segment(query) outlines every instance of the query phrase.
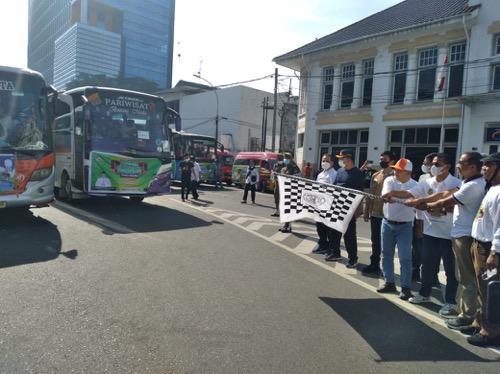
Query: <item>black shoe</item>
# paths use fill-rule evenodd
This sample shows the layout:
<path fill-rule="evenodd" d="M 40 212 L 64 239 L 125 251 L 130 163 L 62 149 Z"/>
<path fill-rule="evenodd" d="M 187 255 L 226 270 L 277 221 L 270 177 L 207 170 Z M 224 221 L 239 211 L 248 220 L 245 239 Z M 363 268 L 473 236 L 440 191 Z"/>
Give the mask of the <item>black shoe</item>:
<path fill-rule="evenodd" d="M 445 323 L 449 329 L 458 330 L 464 329 L 468 327 L 472 327 L 473 319 L 471 319 L 460 317 L 456 317 L 458 318 L 449 319 L 445 321 Z"/>
<path fill-rule="evenodd" d="M 399 292 L 399 297 L 401 300 L 405 300 L 405 301 L 414 296 L 413 295 L 411 292 L 411 289 L 407 288 L 402 288 L 400 294 Z"/>
<path fill-rule="evenodd" d="M 326 252 L 327 251 L 324 247 L 318 246 L 317 248 L 313 249 L 311 253 L 316 254 L 322 254 Z"/>
<path fill-rule="evenodd" d="M 353 269 L 357 268 L 358 264 L 357 260 L 349 260 L 347 264 L 346 263 L 346 268 Z"/>
<path fill-rule="evenodd" d="M 469 335 L 470 336 L 480 332 L 480 328 L 479 327 L 469 326 L 465 326 L 467 327 L 458 328 L 458 331 L 465 335 Z"/>
<path fill-rule="evenodd" d="M 271 214 L 272 217 L 279 217 L 279 212 L 273 212 L 275 213 Z"/>
<path fill-rule="evenodd" d="M 329 255 L 325 257 L 325 261 L 332 262 L 337 262 L 342 260 L 342 257 L 339 255 L 333 254 L 329 254 Z"/>
<path fill-rule="evenodd" d="M 291 233 L 292 231 L 290 227 L 283 227 L 279 229 L 280 232 L 285 233 Z"/>
<path fill-rule="evenodd" d="M 241 204 L 247 204 L 247 201 L 245 200 L 241 200 Z"/>
<path fill-rule="evenodd" d="M 481 333 L 477 333 L 467 338 L 467 340 L 470 344 L 481 347 L 494 346 L 500 345 L 500 336 L 493 338 L 483 335 L 479 334 Z"/>
<path fill-rule="evenodd" d="M 377 291 L 379 293 L 393 293 L 398 292 L 394 283 L 385 283 L 382 287 L 378 288 Z"/>
<path fill-rule="evenodd" d="M 381 272 L 380 267 L 374 264 L 369 264 L 371 265 L 368 265 L 362 269 L 362 274 L 376 274 Z"/>

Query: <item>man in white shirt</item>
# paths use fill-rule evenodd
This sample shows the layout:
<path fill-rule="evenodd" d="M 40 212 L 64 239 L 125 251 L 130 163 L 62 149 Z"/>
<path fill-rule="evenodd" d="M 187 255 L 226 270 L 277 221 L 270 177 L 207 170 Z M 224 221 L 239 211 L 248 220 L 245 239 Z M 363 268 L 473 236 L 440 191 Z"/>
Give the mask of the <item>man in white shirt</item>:
<path fill-rule="evenodd" d="M 460 174 L 464 179 L 459 189 L 450 191 L 438 201 L 426 204 L 429 212 L 438 212 L 445 208 L 454 206 L 453 219 L 453 225 L 451 233 L 453 249 L 457 268 L 458 281 L 462 291 L 458 303 L 458 317 L 447 321 L 447 327 L 454 329 L 462 329 L 472 325 L 479 306 L 477 285 L 471 249 L 473 239 L 471 235 L 473 222 L 485 193 L 486 182 L 481 174 L 482 156 L 477 152 L 467 152 L 462 154 L 456 166 Z"/>
<path fill-rule="evenodd" d="M 473 246 L 472 247 L 476 277 L 478 284 L 480 311 L 478 320 L 481 330 L 467 339 L 469 343 L 477 346 L 500 345 L 500 324 L 495 324 L 488 320 L 486 315 L 487 293 L 487 288 L 490 281 L 500 281 L 500 162 L 500 153 L 495 153 L 483 159 L 483 164 L 482 172 L 488 186 L 491 186 L 481 203 L 472 227 Z M 493 270 L 496 269 L 497 274 L 486 280 L 483 277 L 487 270 Z"/>
<path fill-rule="evenodd" d="M 319 254 L 324 254 L 333 251 L 333 230 L 321 222 L 316 222 L 316 226 L 318 235 L 319 236 L 318 245 L 312 252 Z M 332 159 L 330 154 L 325 154 L 322 158 L 322 162 L 321 164 L 322 170 L 317 176 L 317 182 L 325 183 L 332 185 L 335 183 L 337 173 L 333 167 Z"/>
<path fill-rule="evenodd" d="M 193 164 L 193 166 L 191 174 L 191 184 L 190 189 L 193 196 L 194 200 L 198 200 L 199 196 L 197 189 L 198 186 L 200 181 L 201 172 L 201 168 L 199 164 L 196 160 L 194 156 L 195 155 L 190 155 L 190 160 Z"/>
<path fill-rule="evenodd" d="M 390 198 L 383 205 L 382 237 L 382 268 L 385 284 L 377 290 L 380 293 L 390 293 L 396 291 L 394 279 L 394 256 L 396 244 L 398 249 L 398 254 L 401 271 L 401 291 L 399 297 L 403 300 L 407 300 L 412 297 L 411 291 L 412 269 L 412 242 L 414 213 L 414 209 L 397 202 Z M 401 158 L 395 165 L 390 167 L 395 170 L 395 176 L 388 176 L 383 183 L 382 196 L 392 191 L 408 191 L 417 186 L 417 182 L 411 179 L 411 175 L 413 166 L 411 161 L 403 158 Z"/>
<path fill-rule="evenodd" d="M 439 314 L 444 317 L 455 317 L 456 293 L 458 285 L 455 275 L 455 263 L 451 240 L 451 232 L 453 221 L 452 215 L 445 212 L 436 215 L 424 212 L 424 235 L 422 253 L 422 283 L 419 293 L 408 300 L 416 304 L 430 301 L 431 291 L 439 270 L 441 260 L 442 258 L 447 280 L 445 295 L 445 305 L 440 309 Z M 390 197 L 405 198 L 419 198 L 410 202 L 408 206 L 417 206 L 434 201 L 432 195 L 458 188 L 461 182 L 458 178 L 453 177 L 449 172 L 451 165 L 451 158 L 446 153 L 438 153 L 433 160 L 431 170 L 433 177 L 426 180 L 408 191 L 391 191 L 384 198 Z"/>

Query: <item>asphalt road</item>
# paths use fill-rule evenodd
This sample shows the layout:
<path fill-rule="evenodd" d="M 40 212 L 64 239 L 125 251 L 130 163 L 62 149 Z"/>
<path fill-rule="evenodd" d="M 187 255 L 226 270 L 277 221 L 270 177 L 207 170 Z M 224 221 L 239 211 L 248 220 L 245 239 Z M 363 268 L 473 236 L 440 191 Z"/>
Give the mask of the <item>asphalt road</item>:
<path fill-rule="evenodd" d="M 206 188 L 199 203 L 181 203 L 178 195 L 153 198 L 139 204 L 123 199 L 86 199 L 69 204 L 58 202 L 48 208 L 33 210 L 32 215 L 13 216 L 6 210 L 0 214 L 0 373 L 408 373 L 500 373 L 499 351 L 470 347 L 462 335 L 445 329 L 434 311 L 399 303 L 396 297 L 381 297 L 373 291 L 379 279 L 363 280 L 357 272 L 345 272 L 342 265 L 329 266 L 304 251 L 314 233 L 314 227 L 306 222 L 295 224 L 293 229 L 301 232 L 285 238 L 276 235 L 277 221 L 271 218 L 272 196 L 259 194 L 256 206 L 240 204 L 241 190 L 216 191 Z M 369 237 L 366 225 L 360 224 L 360 237 Z"/>

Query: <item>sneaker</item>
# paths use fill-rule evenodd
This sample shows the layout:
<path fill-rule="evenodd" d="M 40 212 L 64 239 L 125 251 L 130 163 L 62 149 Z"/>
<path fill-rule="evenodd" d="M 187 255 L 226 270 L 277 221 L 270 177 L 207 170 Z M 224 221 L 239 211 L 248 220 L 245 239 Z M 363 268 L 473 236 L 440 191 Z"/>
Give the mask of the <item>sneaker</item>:
<path fill-rule="evenodd" d="M 378 288 L 377 291 L 379 293 L 391 293 L 398 292 L 394 283 L 385 283 L 382 287 Z"/>
<path fill-rule="evenodd" d="M 455 330 L 459 330 L 463 328 L 470 327 L 472 327 L 473 319 L 470 319 L 462 317 L 458 317 L 456 318 L 450 319 L 445 322 L 448 328 Z"/>
<path fill-rule="evenodd" d="M 482 335 L 479 333 L 477 333 L 467 338 L 467 340 L 470 344 L 481 347 L 494 346 L 500 345 L 500 336 L 493 338 L 492 338 L 488 336 Z"/>
<path fill-rule="evenodd" d="M 381 270 L 380 267 L 374 264 L 369 264 L 371 265 L 368 265 L 362 269 L 362 274 L 375 274 L 380 273 Z"/>
<path fill-rule="evenodd" d="M 402 288 L 401 292 L 399 294 L 399 298 L 406 301 L 413 297 L 413 295 L 410 288 Z"/>
<path fill-rule="evenodd" d="M 332 262 L 337 262 L 342 260 L 342 257 L 338 255 L 331 254 L 325 257 L 325 261 Z"/>
<path fill-rule="evenodd" d="M 457 317 L 458 314 L 456 310 L 456 305 L 454 304 L 447 303 L 439 310 L 439 314 L 441 317 L 448 318 L 453 318 Z"/>
<path fill-rule="evenodd" d="M 247 201 L 245 200 L 241 200 L 241 204 L 247 204 Z"/>
<path fill-rule="evenodd" d="M 272 214 L 270 215 L 273 217 L 279 217 L 279 213 L 280 212 L 276 211 Z"/>
<path fill-rule="evenodd" d="M 252 201 L 252 204 L 255 205 L 256 204 L 255 201 Z"/>
<path fill-rule="evenodd" d="M 279 229 L 280 232 L 285 233 L 290 233 L 292 232 L 291 228 L 287 227 L 283 227 Z"/>
<path fill-rule="evenodd" d="M 346 263 L 346 268 L 353 269 L 357 268 L 358 264 L 358 262 L 356 260 L 352 261 L 354 260 L 349 260 L 347 264 Z"/>
<path fill-rule="evenodd" d="M 416 295 L 412 297 L 408 300 L 410 303 L 417 304 L 428 302 L 430 302 L 430 297 L 425 297 L 419 294 L 416 294 Z"/>

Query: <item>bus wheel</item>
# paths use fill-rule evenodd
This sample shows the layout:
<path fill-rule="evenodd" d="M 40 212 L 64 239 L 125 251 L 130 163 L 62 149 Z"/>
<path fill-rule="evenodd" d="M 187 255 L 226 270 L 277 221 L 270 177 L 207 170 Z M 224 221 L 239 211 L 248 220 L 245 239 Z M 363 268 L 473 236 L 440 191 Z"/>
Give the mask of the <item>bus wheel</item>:
<path fill-rule="evenodd" d="M 132 202 L 137 203 L 141 203 L 144 199 L 144 197 L 136 196 L 131 196 L 130 199 Z"/>
<path fill-rule="evenodd" d="M 73 200 L 73 196 L 71 182 L 67 173 L 64 173 L 62 177 L 61 187 L 59 190 L 59 197 L 64 200 L 68 201 L 68 202 Z"/>

